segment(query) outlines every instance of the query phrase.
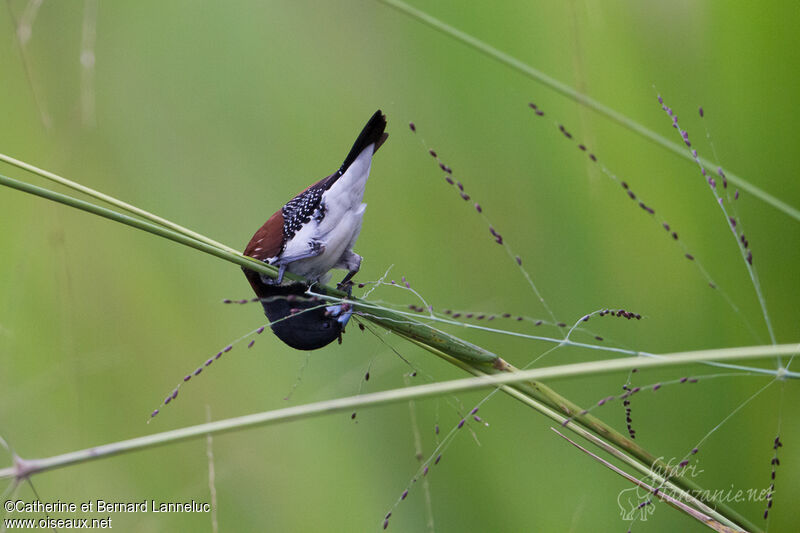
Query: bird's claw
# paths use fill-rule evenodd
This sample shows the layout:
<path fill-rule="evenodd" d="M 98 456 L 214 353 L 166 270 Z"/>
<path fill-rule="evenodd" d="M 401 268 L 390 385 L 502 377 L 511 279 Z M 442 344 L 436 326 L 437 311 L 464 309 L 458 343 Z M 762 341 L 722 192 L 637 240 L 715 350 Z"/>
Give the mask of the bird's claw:
<path fill-rule="evenodd" d="M 343 330 L 353 313 L 352 306 L 348 303 L 344 303 L 326 307 L 326 315 L 333 317 L 336 317 Z"/>
<path fill-rule="evenodd" d="M 348 300 L 352 298 L 352 292 L 354 283 L 350 280 L 337 283 L 337 288 L 338 290 L 346 292 Z"/>

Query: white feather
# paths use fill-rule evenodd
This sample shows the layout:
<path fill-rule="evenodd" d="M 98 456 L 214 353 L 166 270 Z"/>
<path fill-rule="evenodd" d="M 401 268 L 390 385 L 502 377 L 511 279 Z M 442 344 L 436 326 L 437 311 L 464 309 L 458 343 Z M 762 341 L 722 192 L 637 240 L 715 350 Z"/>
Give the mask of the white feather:
<path fill-rule="evenodd" d="M 325 246 L 324 252 L 318 256 L 293 262 L 286 267 L 289 271 L 313 280 L 319 279 L 338 264 L 350 252 L 359 235 L 366 204 L 362 203 L 364 190 L 369 176 L 374 148 L 374 144 L 370 144 L 357 157 L 342 176 L 322 196 L 321 203 L 325 211 L 324 216 L 320 222 L 314 217 L 296 233 L 286 246 L 282 255 L 287 256 L 300 255 L 308 251 L 308 242 L 317 241 Z"/>

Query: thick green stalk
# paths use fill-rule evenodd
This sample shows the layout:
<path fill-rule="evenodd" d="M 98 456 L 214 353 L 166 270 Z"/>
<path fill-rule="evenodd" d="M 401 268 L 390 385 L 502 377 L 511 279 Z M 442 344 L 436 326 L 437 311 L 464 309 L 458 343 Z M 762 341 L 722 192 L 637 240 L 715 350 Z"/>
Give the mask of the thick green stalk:
<path fill-rule="evenodd" d="M 171 229 L 176 232 L 185 235 L 205 244 L 236 254 L 236 250 L 196 232 L 142 209 L 103 193 L 53 173 L 7 155 L 0 153 L 0 160 L 9 164 L 88 195 L 161 226 Z"/>
<path fill-rule="evenodd" d="M 398 314 L 386 309 L 376 309 L 370 306 L 368 319 L 397 333 L 434 353 L 440 353 L 463 368 L 479 373 L 503 371 L 510 372 L 513 377 L 509 383 L 528 378 L 528 371 L 519 371 L 494 354 L 456 337 L 429 327 L 409 317 Z M 277 274 L 274 268 L 227 248 L 223 249 L 175 230 L 117 212 L 79 199 L 0 175 L 0 184 L 93 213 L 183 244 L 273 277 Z M 591 415 L 580 415 L 581 409 L 537 380 L 512 386 L 518 393 L 545 403 L 629 452 L 640 460 L 646 466 L 657 464 L 650 454 L 631 441 Z M 667 359 L 642 358 L 634 358 L 636 367 L 678 365 L 677 358 Z M 130 441 L 120 448 L 114 445 L 107 451 L 107 455 L 127 451 L 129 446 L 140 447 L 156 441 L 143 438 Z M 798 345 L 759 347 L 773 355 L 778 351 L 795 354 L 798 350 Z M 39 464 L 23 463 L 15 472 L 24 467 L 38 471 L 49 468 L 49 462 Z M 191 431 L 169 437 L 169 441 L 180 440 L 199 434 Z M 725 513 L 744 525 L 748 522 L 732 510 L 725 509 Z M 707 354 L 694 353 L 680 362 L 698 361 Z M 77 461 L 76 456 L 68 455 L 57 464 L 70 464 Z M 729 352 L 729 358 L 743 358 L 747 356 L 743 349 L 738 352 Z M 598 371 L 624 368 L 613 364 L 605 364 Z M 258 422 L 240 421 L 237 427 L 246 427 Z M 343 293 L 331 288 L 325 288 L 328 292 L 343 297 Z M 224 425 L 216 431 L 231 430 L 231 426 Z M 358 310 L 359 300 L 352 300 L 352 304 Z M 592 368 L 592 363 L 584 363 L 584 368 Z M 675 483 L 685 483 L 684 478 Z M 503 390 L 508 393 L 508 386 Z"/>
<path fill-rule="evenodd" d="M 633 458 L 626 457 L 619 450 L 608 445 L 602 445 L 592 439 L 588 439 L 605 450 L 613 449 L 617 451 L 611 454 L 651 477 L 654 469 L 666 472 L 671 471 L 669 466 L 633 441 L 590 414 L 580 415 L 582 409 L 538 380 L 543 376 L 553 378 L 569 375 L 571 371 L 577 371 L 582 375 L 595 375 L 601 372 L 625 369 L 683 364 L 708 360 L 711 351 L 718 356 L 725 352 L 725 359 L 745 358 L 753 354 L 763 357 L 775 357 L 774 345 L 755 347 L 701 351 L 662 355 L 654 358 L 635 357 L 602 362 L 598 361 L 555 367 L 520 371 L 509 365 L 504 370 L 512 374 L 493 375 L 487 378 L 499 384 L 502 390 L 519 400 L 523 397 L 543 404 L 559 413 L 559 418 L 553 418 L 546 411 L 527 401 L 523 401 L 540 412 L 562 424 L 567 420 L 574 423 L 567 423 L 566 427 L 575 431 L 575 424 L 579 424 L 599 436 L 631 454 Z M 712 502 L 722 513 L 717 513 L 700 500 L 701 509 L 729 526 L 739 528 L 732 520 L 751 531 L 761 531 L 758 527 L 742 515 L 722 502 Z M 422 348 L 477 376 L 500 371 L 496 369 L 478 369 L 413 339 L 408 339 Z M 684 476 L 669 481 L 669 486 L 674 486 L 680 493 L 704 494 L 703 488 Z M 796 354 L 800 349 L 800 344 L 782 345 L 779 351 L 783 355 Z M 508 389 L 512 389 L 517 394 L 511 394 Z"/>
<path fill-rule="evenodd" d="M 668 494 L 659 487 L 653 486 L 643 482 L 583 447 L 554 428 L 550 429 L 566 440 L 575 447 L 625 479 L 652 494 L 654 499 L 659 499 L 665 502 L 672 507 L 682 511 L 710 528 L 720 532 L 727 533 L 731 531 L 730 527 L 726 526 L 715 520 L 709 515 L 704 514 L 689 506 Z"/>
<path fill-rule="evenodd" d="M 738 532 L 744 531 L 734 520 L 738 521 L 752 532 L 761 532 L 759 528 L 731 509 L 723 505 L 718 505 L 721 511 L 713 509 L 682 488 L 670 478 L 665 478 L 650 466 L 638 462 L 604 441 L 592 433 L 571 423 L 568 428 L 583 437 L 619 460 L 631 466 L 643 475 L 645 479 L 650 478 L 657 482 L 662 493 L 665 489 L 683 501 L 689 502 L 721 523 Z M 526 400 L 527 397 L 519 391 L 502 385 L 502 390 L 511 396 L 530 405 Z M 558 415 L 557 411 L 551 414 Z"/>
<path fill-rule="evenodd" d="M 666 354 L 653 358 L 633 357 L 556 366 L 552 367 L 488 375 L 481 370 L 435 349 L 412 340 L 417 344 L 478 377 L 448 381 L 325 401 L 255 414 L 180 429 L 90 448 L 43 459 L 18 460 L 17 465 L 0 470 L 0 479 L 13 478 L 124 453 L 215 434 L 329 414 L 435 396 L 488 388 L 503 387 L 503 391 L 530 406 L 535 408 L 561 425 L 566 418 L 560 412 L 543 405 L 523 392 L 507 385 L 544 378 L 552 379 L 588 375 L 634 368 L 671 366 L 711 360 L 763 359 L 800 352 L 800 344 L 738 348 Z M 652 475 L 648 464 L 625 460 L 622 453 L 609 445 L 602 445 L 600 439 L 575 424 L 566 424 L 569 429 L 596 444 L 646 475 Z M 757 527 L 747 523 L 746 519 L 738 518 L 735 512 L 723 511 L 723 514 L 757 532 Z M 673 481 L 677 486 L 682 479 Z"/>
<path fill-rule="evenodd" d="M 274 278 L 277 276 L 277 269 L 270 265 L 253 259 L 238 252 L 220 248 L 174 230 L 73 197 L 31 184 L 0 175 L 0 184 L 98 215 L 102 217 L 134 227 L 196 249 Z M 444 332 L 434 330 L 417 321 L 385 309 L 378 310 L 370 308 L 369 313 L 374 317 L 374 321 L 383 327 L 440 348 L 471 363 L 493 364 L 498 360 L 497 356 L 479 347 Z M 343 292 L 331 287 L 325 287 L 326 293 L 343 298 L 348 296 Z M 286 278 L 297 280 L 303 279 L 287 272 Z M 359 305 L 357 299 L 352 299 L 351 303 L 357 310 Z"/>

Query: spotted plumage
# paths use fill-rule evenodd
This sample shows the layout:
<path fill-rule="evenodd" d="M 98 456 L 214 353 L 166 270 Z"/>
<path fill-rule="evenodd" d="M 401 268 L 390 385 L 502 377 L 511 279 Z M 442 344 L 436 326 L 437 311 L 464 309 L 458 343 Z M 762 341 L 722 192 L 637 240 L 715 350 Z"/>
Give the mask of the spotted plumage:
<path fill-rule="evenodd" d="M 265 313 L 271 321 L 283 319 L 272 327 L 275 334 L 290 346 L 300 349 L 316 349 L 339 337 L 351 313 L 341 306 L 322 307 L 312 298 L 304 296 L 305 286 L 296 282 L 283 283 L 283 275 L 287 271 L 305 278 L 310 283 L 328 283 L 330 269 L 345 269 L 349 272 L 341 282 L 346 284 L 359 269 L 362 257 L 352 251 L 359 234 L 366 205 L 361 202 L 369 174 L 373 155 L 387 138 L 385 117 L 379 109 L 368 121 L 339 169 L 334 173 L 308 187 L 273 214 L 253 236 L 245 250 L 246 255 L 279 267 L 279 275 L 275 280 L 246 269 L 245 274 L 264 307 Z"/>
<path fill-rule="evenodd" d="M 281 213 L 283 220 L 283 239 L 280 252 L 283 252 L 286 243 L 291 240 L 302 227 L 313 219 L 317 223 L 322 221 L 327 210 L 325 205 L 322 201 L 324 194 L 344 172 L 341 168 L 337 173 L 327 177 L 311 186 L 296 196 L 281 208 Z"/>
<path fill-rule="evenodd" d="M 309 223 L 313 214 L 316 221 L 321 220 L 324 215 L 320 216 L 318 210 L 322 196 L 326 189 L 324 185 L 322 181 L 310 187 L 287 203 L 281 210 L 283 221 L 284 243 L 292 239 L 296 233 L 301 229 L 303 225 Z"/>
<path fill-rule="evenodd" d="M 373 154 L 387 138 L 385 117 L 379 110 L 370 119 L 360 134 L 338 171 L 310 186 L 288 202 L 269 219 L 255 234 L 245 250 L 245 254 L 280 267 L 278 283 L 282 282 L 283 272 L 288 271 L 304 277 L 311 281 L 327 281 L 329 271 L 334 268 L 348 269 L 348 279 L 359 270 L 361 258 L 351 250 L 360 232 L 362 218 L 366 205 L 362 203 L 363 192 L 368 178 Z"/>

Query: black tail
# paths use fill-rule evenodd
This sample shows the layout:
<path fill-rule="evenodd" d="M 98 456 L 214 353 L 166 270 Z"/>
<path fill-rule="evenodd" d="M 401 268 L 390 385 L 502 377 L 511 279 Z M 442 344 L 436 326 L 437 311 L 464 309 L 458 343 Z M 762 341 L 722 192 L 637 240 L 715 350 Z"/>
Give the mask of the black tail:
<path fill-rule="evenodd" d="M 381 110 L 377 110 L 369 120 L 359 135 L 350 151 L 344 161 L 339 171 L 339 175 L 344 174 L 349 167 L 362 151 L 371 144 L 375 143 L 375 152 L 381 146 L 388 136 L 384 131 L 386 126 L 386 118 Z"/>

